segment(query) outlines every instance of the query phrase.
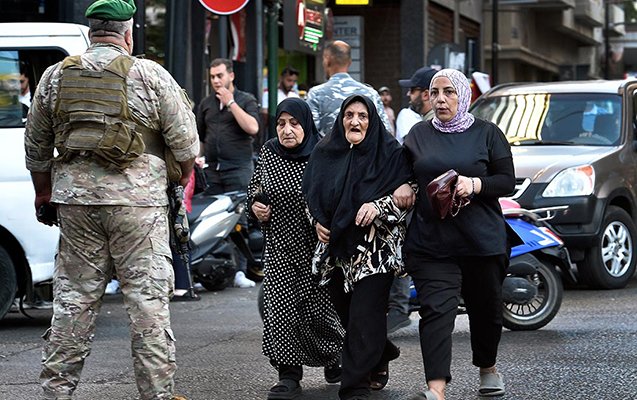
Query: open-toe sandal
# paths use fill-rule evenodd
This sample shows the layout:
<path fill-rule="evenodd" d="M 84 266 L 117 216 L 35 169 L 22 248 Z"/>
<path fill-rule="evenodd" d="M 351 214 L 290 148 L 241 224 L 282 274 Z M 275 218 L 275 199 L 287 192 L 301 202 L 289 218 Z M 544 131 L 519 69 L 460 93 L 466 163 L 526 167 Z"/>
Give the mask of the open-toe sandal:
<path fill-rule="evenodd" d="M 372 390 L 381 390 L 387 385 L 389 378 L 389 363 L 387 362 L 381 366 L 378 370 L 372 372 L 370 376 L 370 382 L 371 380 L 370 386 Z"/>
<path fill-rule="evenodd" d="M 377 365 L 375 369 L 371 372 L 370 377 L 370 386 L 372 390 L 381 390 L 387 385 L 389 378 L 389 362 L 397 359 L 400 355 L 400 348 L 395 347 L 395 351 L 391 354 L 387 360 L 381 360 L 381 363 Z"/>
<path fill-rule="evenodd" d="M 438 400 L 438 396 L 433 392 L 429 390 L 424 391 L 426 392 L 419 393 L 411 397 L 410 400 Z"/>
<path fill-rule="evenodd" d="M 478 391 L 480 397 L 490 397 L 503 396 L 505 393 L 505 388 L 503 380 L 502 375 L 496 372 L 490 372 L 492 373 L 480 374 L 480 383 Z"/>
<path fill-rule="evenodd" d="M 300 385 L 297 381 L 290 379 L 282 379 L 270 389 L 267 395 L 267 400 L 284 400 L 295 399 L 300 398 L 302 390 Z"/>

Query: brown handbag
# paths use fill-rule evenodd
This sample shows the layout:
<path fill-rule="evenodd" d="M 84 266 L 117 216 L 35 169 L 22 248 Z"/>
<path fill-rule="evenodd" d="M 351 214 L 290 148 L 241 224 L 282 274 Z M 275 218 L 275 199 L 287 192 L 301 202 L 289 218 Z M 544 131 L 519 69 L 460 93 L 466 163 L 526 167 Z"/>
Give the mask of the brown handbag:
<path fill-rule="evenodd" d="M 450 169 L 430 182 L 427 186 L 426 190 L 427 196 L 434 212 L 440 219 L 444 219 L 448 216 L 455 217 L 462 207 L 466 206 L 470 202 L 468 198 L 460 198 L 456 193 L 456 186 L 459 175 L 457 171 Z"/>

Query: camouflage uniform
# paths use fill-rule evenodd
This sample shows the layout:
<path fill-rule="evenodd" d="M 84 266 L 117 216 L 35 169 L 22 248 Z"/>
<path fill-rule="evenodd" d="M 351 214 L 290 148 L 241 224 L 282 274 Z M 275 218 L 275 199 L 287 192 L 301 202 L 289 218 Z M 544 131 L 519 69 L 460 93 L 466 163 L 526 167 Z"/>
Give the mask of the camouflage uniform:
<path fill-rule="evenodd" d="M 119 279 L 131 325 L 132 353 L 137 384 L 142 399 L 167 399 L 172 397 L 174 373 L 176 369 L 174 339 L 170 325 L 169 300 L 174 284 L 169 238 L 167 210 L 167 181 L 166 164 L 160 157 L 144 153 L 123 170 L 114 169 L 97 162 L 90 154 L 80 154 L 63 163 L 53 158 L 56 122 L 54 108 L 60 92 L 61 62 L 45 70 L 34 96 L 25 134 L 26 165 L 29 170 L 39 172 L 52 171 L 52 202 L 57 203 L 61 234 L 54 276 L 54 311 L 51 326 L 44 336 L 47 342 L 43 350 L 41 379 L 46 398 L 70 399 L 79 381 L 84 359 L 88 356 L 104 291 L 114 269 Z M 126 79 L 127 104 L 131 114 L 147 128 L 160 132 L 177 161 L 185 161 L 195 157 L 200 150 L 195 121 L 188 99 L 169 73 L 156 63 L 148 60 L 135 59 Z M 83 68 L 100 71 L 118 56 L 127 54 L 123 48 L 112 44 L 93 44 L 81 57 Z"/>
<path fill-rule="evenodd" d="M 391 132 L 391 124 L 384 110 L 384 106 L 378 93 L 372 87 L 359 82 L 355 80 L 347 73 L 336 73 L 326 82 L 310 89 L 307 95 L 307 102 L 311 108 L 314 121 L 318 129 L 320 137 L 323 137 L 330 132 L 338 116 L 342 102 L 351 95 L 356 94 L 362 95 L 371 99 L 375 104 L 380 117 L 387 130 Z"/>

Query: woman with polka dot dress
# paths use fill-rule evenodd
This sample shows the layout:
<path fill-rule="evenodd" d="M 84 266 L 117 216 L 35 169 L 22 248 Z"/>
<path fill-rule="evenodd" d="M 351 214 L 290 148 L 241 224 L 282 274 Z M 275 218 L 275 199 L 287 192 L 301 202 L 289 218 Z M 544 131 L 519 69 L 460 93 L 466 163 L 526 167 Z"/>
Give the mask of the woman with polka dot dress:
<path fill-rule="evenodd" d="M 295 399 L 301 396 L 300 382 L 303 375 L 303 366 L 324 367 L 325 377 L 328 383 L 337 383 L 340 379 L 340 357 L 344 332 L 325 287 L 319 287 L 317 277 L 311 273 L 311 259 L 317 240 L 317 235 L 306 214 L 306 205 L 301 189 L 302 177 L 310 155 L 318 140 L 318 134 L 308 105 L 302 99 L 290 98 L 280 103 L 276 112 L 276 127 L 277 137 L 265 142 L 248 189 L 248 200 L 250 217 L 260 222 L 265 239 L 263 292 L 263 353 L 278 371 L 279 382 L 271 388 L 267 395 L 268 399 Z"/>

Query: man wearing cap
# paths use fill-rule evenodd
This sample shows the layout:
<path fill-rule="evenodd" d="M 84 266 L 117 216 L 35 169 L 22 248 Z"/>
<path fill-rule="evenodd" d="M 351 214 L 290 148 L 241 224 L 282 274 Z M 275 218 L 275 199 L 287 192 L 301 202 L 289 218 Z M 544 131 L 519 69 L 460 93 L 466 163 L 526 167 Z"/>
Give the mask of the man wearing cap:
<path fill-rule="evenodd" d="M 136 9 L 134 0 L 97 0 L 89 6 L 85 14 L 89 21 L 91 45 L 84 54 L 67 58 L 46 70 L 34 94 L 25 132 L 26 167 L 30 170 L 36 194 L 35 205 L 39 221 L 48 225 L 58 221 L 61 233 L 54 275 L 54 302 L 51 326 L 44 335 L 46 342 L 43 350 L 41 380 L 45 399 L 71 399 L 79 381 L 85 358 L 89 355 L 104 292 L 114 270 L 119 279 L 130 323 L 134 372 L 141 399 L 173 399 L 174 374 L 176 370 L 174 337 L 170 325 L 169 302 L 174 283 L 169 237 L 167 184 L 169 178 L 185 186 L 190 176 L 199 148 L 195 120 L 188 97 L 165 69 L 155 62 L 131 57 L 133 18 Z"/>
<path fill-rule="evenodd" d="M 378 91 L 379 94 L 384 107 L 385 113 L 386 113 L 390 123 L 390 129 L 391 127 L 390 133 L 395 137 L 395 115 L 394 111 L 391 106 L 392 98 L 390 90 L 387 86 L 382 86 Z"/>
<path fill-rule="evenodd" d="M 410 79 L 399 80 L 399 85 L 408 89 L 407 96 L 410 98 L 409 103 L 409 107 L 403 109 L 399 112 L 396 123 L 396 138 L 401 144 L 404 143 L 404 138 L 412 127 L 418 122 L 432 119 L 434 115 L 433 109 L 429 99 L 429 87 L 432 77 L 438 71 L 427 67 L 422 67 L 415 72 Z"/>
<path fill-rule="evenodd" d="M 391 130 L 391 125 L 385 112 L 379 95 L 372 87 L 354 80 L 348 73 L 351 62 L 351 47 L 344 41 L 337 40 L 327 42 L 323 51 L 322 62 L 328 81 L 312 88 L 308 92 L 306 100 L 312 112 L 313 118 L 319 132 L 319 136 L 323 137 L 330 132 L 338 116 L 342 102 L 351 95 L 358 94 L 370 98 L 374 103 L 387 130 Z"/>
<path fill-rule="evenodd" d="M 408 88 L 409 107 L 402 109 L 398 114 L 396 126 L 396 138 L 402 145 L 405 137 L 416 123 L 433 118 L 434 112 L 431 104 L 429 100 L 429 88 L 431 80 L 437 71 L 428 67 L 424 67 L 417 70 L 410 79 L 399 80 L 399 86 Z M 409 313 L 410 281 L 410 277 L 395 277 L 390 291 L 389 304 L 389 308 L 387 316 L 387 327 L 388 333 L 392 333 L 404 327 L 410 325 Z"/>

